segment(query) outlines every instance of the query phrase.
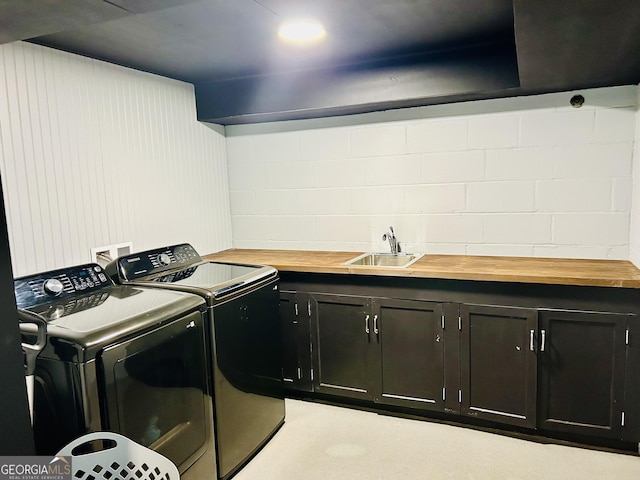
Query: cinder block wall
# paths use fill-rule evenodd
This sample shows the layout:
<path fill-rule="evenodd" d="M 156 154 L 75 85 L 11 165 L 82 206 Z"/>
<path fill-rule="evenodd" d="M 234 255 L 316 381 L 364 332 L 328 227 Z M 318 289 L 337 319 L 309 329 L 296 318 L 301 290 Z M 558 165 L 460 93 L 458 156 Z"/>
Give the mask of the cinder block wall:
<path fill-rule="evenodd" d="M 636 126 L 634 156 L 632 180 L 633 184 L 633 192 L 631 216 L 630 251 L 629 259 L 640 269 L 640 109 L 636 113 Z M 639 85 L 637 90 L 638 98 L 638 105 L 640 105 L 640 87 Z"/>
<path fill-rule="evenodd" d="M 630 255 L 630 224 L 632 200 L 632 164 L 636 123 L 637 86 L 628 86 L 390 111 L 349 117 L 270 124 L 227 127 L 226 136 L 234 247 L 382 251 L 389 249 L 380 237 L 392 224 L 405 251 L 456 254 L 628 259 Z M 587 99 L 579 110 L 568 105 L 570 97 L 578 92 Z"/>

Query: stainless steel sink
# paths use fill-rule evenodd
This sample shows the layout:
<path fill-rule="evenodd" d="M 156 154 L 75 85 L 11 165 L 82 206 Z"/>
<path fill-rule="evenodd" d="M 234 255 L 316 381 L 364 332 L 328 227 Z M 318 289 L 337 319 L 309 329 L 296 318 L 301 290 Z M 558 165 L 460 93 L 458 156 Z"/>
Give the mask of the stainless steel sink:
<path fill-rule="evenodd" d="M 395 268 L 405 268 L 411 265 L 420 259 L 424 254 L 398 253 L 399 254 L 384 253 L 365 253 L 354 258 L 344 263 L 344 265 L 355 266 L 361 266 Z"/>

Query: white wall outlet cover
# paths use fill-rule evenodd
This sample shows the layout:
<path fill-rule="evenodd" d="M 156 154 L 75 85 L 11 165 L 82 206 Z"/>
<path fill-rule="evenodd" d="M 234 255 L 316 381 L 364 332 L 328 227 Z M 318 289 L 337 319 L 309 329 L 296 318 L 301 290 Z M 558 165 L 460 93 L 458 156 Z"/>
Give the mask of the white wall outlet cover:
<path fill-rule="evenodd" d="M 124 255 L 130 254 L 133 250 L 132 241 L 98 247 L 92 247 L 90 253 L 91 257 L 91 261 L 97 263 L 103 267 L 112 260 Z"/>

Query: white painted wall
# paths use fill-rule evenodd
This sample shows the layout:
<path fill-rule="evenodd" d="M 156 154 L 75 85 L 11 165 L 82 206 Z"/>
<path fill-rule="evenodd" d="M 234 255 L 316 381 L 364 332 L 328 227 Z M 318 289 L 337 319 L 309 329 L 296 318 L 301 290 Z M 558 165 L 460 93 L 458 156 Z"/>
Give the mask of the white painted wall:
<path fill-rule="evenodd" d="M 240 247 L 346 250 L 387 250 L 380 236 L 393 224 L 405 251 L 480 254 L 630 259 L 640 266 L 640 161 L 632 172 L 633 138 L 640 138 L 640 118 L 637 110 L 638 86 L 585 90 L 586 105 L 579 110 L 568 107 L 569 93 L 398 110 L 358 116 L 226 128 L 226 133 L 197 123 L 192 85 L 17 41 L 0 47 L 0 165 L 8 218 L 14 273 L 20 275 L 86 262 L 91 247 L 133 240 L 134 250 L 187 241 L 206 254 L 233 246 Z M 632 210 L 632 183 L 636 193 Z"/>
<path fill-rule="evenodd" d="M 632 188 L 632 159 L 636 126 L 637 87 L 631 86 L 427 107 L 340 118 L 228 127 L 226 131 L 234 247 L 265 248 L 388 251 L 380 236 L 392 224 L 405 251 L 460 254 L 628 259 Z M 573 93 L 582 93 L 587 101 L 579 110 L 568 105 Z"/>
<path fill-rule="evenodd" d="M 134 251 L 182 242 L 191 242 L 198 251 L 207 253 L 231 247 L 231 230 L 224 135 L 197 122 L 192 85 L 26 43 L 18 42 L 0 46 L 0 168 L 7 212 L 13 268 L 16 276 L 90 261 L 90 247 L 133 241 Z"/>
<path fill-rule="evenodd" d="M 629 258 L 636 266 L 640 268 L 640 109 L 636 113 L 636 127 L 635 140 L 634 159 L 632 179 L 633 185 L 633 191 L 630 242 L 630 251 Z M 637 88 L 638 100 L 638 105 L 640 105 L 640 84 Z"/>

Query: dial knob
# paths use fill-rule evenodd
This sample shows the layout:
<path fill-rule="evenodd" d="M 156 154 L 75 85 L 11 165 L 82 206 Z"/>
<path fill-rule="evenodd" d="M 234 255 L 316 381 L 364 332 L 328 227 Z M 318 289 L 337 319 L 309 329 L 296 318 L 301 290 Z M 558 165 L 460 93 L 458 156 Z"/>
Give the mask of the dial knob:
<path fill-rule="evenodd" d="M 171 261 L 171 259 L 169 255 L 165 253 L 161 253 L 163 254 L 158 255 L 157 259 L 160 264 L 166 266 L 170 265 Z"/>
<path fill-rule="evenodd" d="M 49 295 L 54 296 L 58 296 L 63 291 L 64 287 L 62 283 L 57 279 L 53 278 L 45 281 L 43 287 L 44 291 Z"/>
<path fill-rule="evenodd" d="M 49 312 L 48 317 L 50 320 L 54 320 L 59 318 L 64 314 L 65 310 L 64 306 L 59 305 Z"/>

